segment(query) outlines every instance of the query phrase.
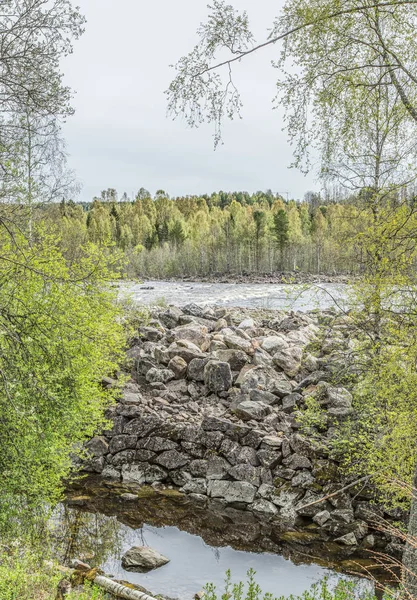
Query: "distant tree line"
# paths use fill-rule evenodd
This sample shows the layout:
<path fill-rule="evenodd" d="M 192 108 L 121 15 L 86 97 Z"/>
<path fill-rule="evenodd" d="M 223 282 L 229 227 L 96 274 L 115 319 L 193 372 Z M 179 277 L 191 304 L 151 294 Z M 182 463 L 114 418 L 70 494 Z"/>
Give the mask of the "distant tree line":
<path fill-rule="evenodd" d="M 352 241 L 368 225 L 372 211 L 367 204 L 367 191 L 363 189 L 359 195 L 344 198 L 337 194 L 323 198 L 318 193 L 308 192 L 302 201 L 286 200 L 270 191 L 249 194 L 245 192 L 220 192 L 207 195 L 172 198 L 161 189 L 153 196 L 142 187 L 133 201 L 125 194 L 119 199 L 116 190 L 111 188 L 104 191 L 90 203 L 77 203 L 66 201 L 40 208 L 38 213 L 60 231 L 64 252 L 75 258 L 87 241 L 104 245 L 112 244 L 123 251 L 127 259 L 127 275 L 132 276 L 162 277 L 236 273 L 241 274 L 298 271 L 316 273 L 357 273 L 363 263 Z"/>

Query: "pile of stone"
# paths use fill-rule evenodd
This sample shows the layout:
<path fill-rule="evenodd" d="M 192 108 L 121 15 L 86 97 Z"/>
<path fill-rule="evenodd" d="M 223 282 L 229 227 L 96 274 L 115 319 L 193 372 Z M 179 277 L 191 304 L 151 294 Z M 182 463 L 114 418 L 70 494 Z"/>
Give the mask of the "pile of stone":
<path fill-rule="evenodd" d="M 202 504 L 213 498 L 233 507 L 251 511 L 261 519 L 279 520 L 287 530 L 309 527 L 325 539 L 349 548 L 383 548 L 389 540 L 383 536 L 377 539 L 369 528 L 369 522 L 374 520 L 376 509 L 369 501 L 369 491 L 364 485 L 337 492 L 347 486 L 340 476 L 337 463 L 329 459 L 328 442 L 337 424 L 352 412 L 352 398 L 348 390 L 330 385 L 332 369 L 340 358 L 340 349 L 348 352 L 350 344 L 348 329 L 341 316 L 333 326 L 331 335 L 323 340 L 320 324 L 335 316 L 330 313 L 263 312 L 255 318 L 249 313 L 192 305 L 155 310 L 148 325 L 140 328 L 128 355 L 132 368 L 132 379 L 126 386 L 118 404 L 108 412 L 114 427 L 86 444 L 91 456 L 84 470 L 100 474 L 103 478 L 130 486 L 147 484 L 175 486 Z M 304 407 L 307 397 L 313 397 L 323 408 L 322 433 L 320 439 L 307 437 L 300 428 L 299 410 Z M 308 349 L 318 345 L 318 358 Z"/>

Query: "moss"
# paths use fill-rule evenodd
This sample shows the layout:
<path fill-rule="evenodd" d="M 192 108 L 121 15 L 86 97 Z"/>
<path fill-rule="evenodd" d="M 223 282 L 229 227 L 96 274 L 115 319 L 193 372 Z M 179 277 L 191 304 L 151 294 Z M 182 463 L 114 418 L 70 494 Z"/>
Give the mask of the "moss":
<path fill-rule="evenodd" d="M 321 538 L 320 534 L 309 531 L 288 531 L 283 533 L 279 536 L 281 540 L 289 543 L 293 542 L 294 543 L 307 544 L 320 539 Z"/>

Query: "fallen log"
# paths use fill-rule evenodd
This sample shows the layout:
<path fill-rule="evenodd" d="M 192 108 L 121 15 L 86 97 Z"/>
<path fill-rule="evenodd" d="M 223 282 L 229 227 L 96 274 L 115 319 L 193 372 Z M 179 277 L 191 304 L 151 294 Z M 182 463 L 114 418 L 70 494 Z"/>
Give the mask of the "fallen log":
<path fill-rule="evenodd" d="M 154 597 L 150 596 L 147 594 L 134 589 L 128 587 L 116 582 L 106 577 L 101 575 L 97 575 L 94 579 L 94 585 L 101 588 L 119 598 L 126 600 L 158 600 Z"/>

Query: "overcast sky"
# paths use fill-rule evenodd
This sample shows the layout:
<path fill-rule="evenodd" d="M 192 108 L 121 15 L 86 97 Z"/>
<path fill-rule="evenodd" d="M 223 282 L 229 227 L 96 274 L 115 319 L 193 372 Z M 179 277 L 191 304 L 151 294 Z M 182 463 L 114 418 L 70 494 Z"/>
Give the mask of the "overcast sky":
<path fill-rule="evenodd" d="M 269 63 L 279 49 L 265 50 L 239 65 L 236 74 L 244 100 L 243 119 L 224 124 L 224 145 L 213 151 L 212 129 L 209 125 L 192 130 L 181 120 L 173 121 L 166 117 L 166 98 L 163 94 L 175 72 L 169 66 L 189 51 L 196 42 L 196 29 L 207 13 L 206 0 L 76 0 L 87 19 L 86 33 L 76 44 L 74 54 L 64 62 L 67 83 L 77 92 L 73 102 L 76 112 L 65 127 L 71 167 L 75 169 L 82 188 L 81 199 L 88 200 L 110 186 L 130 196 L 143 186 L 153 192 L 162 188 L 171 195 L 200 194 L 221 190 L 246 190 L 250 192 L 268 189 L 300 199 L 307 190 L 317 188 L 313 175 L 306 177 L 290 167 L 291 149 L 282 130 L 282 114 L 271 108 L 275 89 L 275 73 Z M 259 40 L 265 36 L 265 31 L 279 7 L 281 0 L 234 0 L 235 7 L 247 9 Z"/>

